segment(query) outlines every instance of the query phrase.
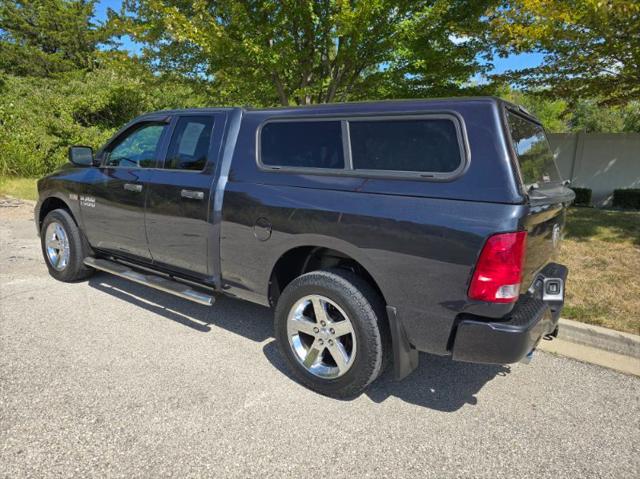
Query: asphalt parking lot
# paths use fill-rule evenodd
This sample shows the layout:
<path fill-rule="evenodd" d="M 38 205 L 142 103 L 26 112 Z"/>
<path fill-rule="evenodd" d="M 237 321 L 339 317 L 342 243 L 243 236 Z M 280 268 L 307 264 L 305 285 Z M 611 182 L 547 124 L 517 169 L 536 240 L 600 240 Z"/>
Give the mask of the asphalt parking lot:
<path fill-rule="evenodd" d="M 223 297 L 210 309 L 101 273 L 79 284 L 58 283 L 47 275 L 31 217 L 31 206 L 0 200 L 0 477 L 108 476 L 115 477 L 293 476 L 334 477 L 638 477 L 640 473 L 640 379 L 539 351 L 530 365 L 492 366 L 456 363 L 444 358 L 422 355 L 420 369 L 402 382 L 394 382 L 387 374 L 359 398 L 349 401 L 330 400 L 305 389 L 290 379 L 274 344 L 270 310 Z"/>

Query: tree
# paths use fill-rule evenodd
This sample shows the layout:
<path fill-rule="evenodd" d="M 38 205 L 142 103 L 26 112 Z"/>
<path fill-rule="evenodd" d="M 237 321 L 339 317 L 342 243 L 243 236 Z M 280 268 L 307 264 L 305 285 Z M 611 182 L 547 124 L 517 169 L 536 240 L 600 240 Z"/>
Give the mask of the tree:
<path fill-rule="evenodd" d="M 471 77 L 489 68 L 477 59 L 485 50 L 479 38 L 483 30 L 484 14 L 493 0 L 278 0 L 127 0 L 120 21 L 134 38 L 146 45 L 145 56 L 158 72 L 170 71 L 211 81 L 219 95 L 227 101 L 252 103 L 257 105 L 321 103 L 351 99 L 411 96 L 448 95 L 475 90 L 467 83 Z"/>
<path fill-rule="evenodd" d="M 516 52 L 539 51 L 545 53 L 544 64 L 538 67 L 509 72 L 501 78 L 513 81 L 530 90 L 541 90 L 556 97 L 574 100 L 578 98 L 596 98 L 600 104 L 625 104 L 640 97 L 640 3 L 636 0 L 506 0 L 489 14 L 490 32 L 489 39 L 496 45 L 499 53 L 504 56 Z"/>
<path fill-rule="evenodd" d="M 632 101 L 624 105 L 602 106 L 597 99 L 577 99 L 570 105 L 566 100 L 550 98 L 538 92 L 528 93 L 505 87 L 498 92 L 500 96 L 509 101 L 523 106 L 540 120 L 548 132 L 555 133 L 581 132 L 602 133 L 640 132 L 640 101 Z"/>
<path fill-rule="evenodd" d="M 75 144 L 88 145 L 98 148 L 121 126 L 142 113 L 161 109 L 182 108 L 205 106 L 210 100 L 207 96 L 181 81 L 177 82 L 169 78 L 160 78 L 148 71 L 147 66 L 119 61 L 111 63 L 107 58 L 101 66 L 90 71 L 67 72 L 55 77 L 20 77 L 12 75 L 0 75 L 0 178 L 4 175 L 34 177 L 46 174 L 67 161 L 68 147 Z"/>
<path fill-rule="evenodd" d="M 570 114 L 566 101 L 559 99 L 552 99 L 546 98 L 542 95 L 529 94 L 506 87 L 500 91 L 500 96 L 506 100 L 524 107 L 538 118 L 548 132 L 555 133 L 563 133 L 569 131 Z"/>
<path fill-rule="evenodd" d="M 571 110 L 571 120 L 570 122 L 572 131 L 611 133 L 632 132 L 640 132 L 640 103 L 637 101 L 630 102 L 623 106 L 612 106 L 604 107 L 598 104 L 597 100 L 586 99 L 578 101 Z"/>
<path fill-rule="evenodd" d="M 93 21 L 96 0 L 1 0 L 0 5 L 0 70 L 18 75 L 49 76 L 56 73 L 89 68 L 94 66 L 98 45 L 108 44 L 111 33 L 107 27 L 96 25 Z"/>

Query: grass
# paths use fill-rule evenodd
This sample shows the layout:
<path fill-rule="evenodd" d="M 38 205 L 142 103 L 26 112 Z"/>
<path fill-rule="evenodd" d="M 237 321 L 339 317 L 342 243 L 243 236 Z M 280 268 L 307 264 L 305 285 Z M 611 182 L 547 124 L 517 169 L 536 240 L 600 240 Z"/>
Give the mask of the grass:
<path fill-rule="evenodd" d="M 569 267 L 570 271 L 566 289 L 566 301 L 562 317 L 640 335 L 640 211 L 616 211 L 587 208 L 573 208 L 569 211 L 565 237 L 558 260 Z M 0 194 L 26 199 L 36 200 L 36 180 L 28 178 L 0 178 Z"/>
<path fill-rule="evenodd" d="M 562 244 L 559 262 L 568 266 L 569 274 L 566 289 L 566 300 L 562 315 L 566 318 L 640 335 L 640 211 L 622 211 L 600 210 L 588 208 L 573 208 L 569 210 L 565 239 Z"/>
<path fill-rule="evenodd" d="M 11 196 L 22 199 L 35 200 L 37 199 L 36 179 L 32 178 L 26 178 L 6 177 L 0 176 L 0 196 L 5 195 Z"/>

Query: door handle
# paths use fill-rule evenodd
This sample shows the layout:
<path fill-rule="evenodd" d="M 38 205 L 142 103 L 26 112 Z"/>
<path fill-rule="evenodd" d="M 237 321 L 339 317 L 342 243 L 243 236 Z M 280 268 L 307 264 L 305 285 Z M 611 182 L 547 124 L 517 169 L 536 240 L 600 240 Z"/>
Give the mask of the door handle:
<path fill-rule="evenodd" d="M 204 193 L 201 191 L 196 191 L 192 190 L 182 189 L 181 192 L 181 196 L 184 198 L 199 200 L 203 200 L 204 198 Z"/>
<path fill-rule="evenodd" d="M 128 191 L 137 192 L 141 192 L 143 187 L 141 186 L 143 185 L 137 184 L 125 183 L 124 185 L 124 189 Z"/>

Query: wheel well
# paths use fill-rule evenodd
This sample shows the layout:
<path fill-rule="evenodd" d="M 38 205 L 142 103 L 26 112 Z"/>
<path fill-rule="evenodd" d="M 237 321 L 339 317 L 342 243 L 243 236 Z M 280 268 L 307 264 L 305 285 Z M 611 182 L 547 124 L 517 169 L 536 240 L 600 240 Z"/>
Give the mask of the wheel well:
<path fill-rule="evenodd" d="M 38 221 L 38 227 L 41 228 L 44 218 L 52 211 L 58 209 L 63 209 L 68 212 L 73 219 L 78 224 L 73 214 L 67 204 L 62 200 L 56 197 L 50 197 L 44 200 L 40 208 L 39 216 Z"/>
<path fill-rule="evenodd" d="M 292 280 L 305 273 L 312 271 L 331 268 L 343 268 L 354 272 L 371 285 L 384 301 L 384 296 L 370 273 L 358 262 L 349 256 L 336 250 L 320 247 L 304 246 L 290 250 L 280 257 L 274 267 L 269 280 L 269 301 L 271 305 L 275 305 L 281 293 Z"/>

